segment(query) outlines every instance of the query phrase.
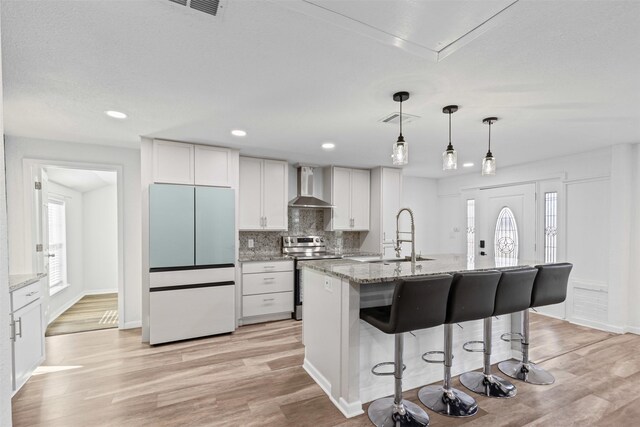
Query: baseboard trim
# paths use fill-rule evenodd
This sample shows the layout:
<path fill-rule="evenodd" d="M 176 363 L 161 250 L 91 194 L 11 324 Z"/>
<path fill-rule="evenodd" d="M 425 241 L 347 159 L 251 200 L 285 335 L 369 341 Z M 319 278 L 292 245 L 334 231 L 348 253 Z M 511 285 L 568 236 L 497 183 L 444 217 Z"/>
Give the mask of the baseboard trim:
<path fill-rule="evenodd" d="M 636 327 L 628 326 L 625 328 L 625 332 L 630 333 L 637 334 L 635 335 L 640 335 L 640 327 Z"/>
<path fill-rule="evenodd" d="M 320 387 L 325 393 L 333 404 L 339 409 L 346 418 L 351 418 L 364 413 L 362 406 L 362 402 L 358 401 L 349 403 L 340 397 L 338 402 L 332 397 L 331 390 L 331 385 L 327 379 L 315 368 L 315 366 L 305 358 L 303 364 L 303 368 L 308 374 Z"/>
<path fill-rule="evenodd" d="M 142 324 L 141 321 L 133 321 L 129 322 L 125 322 L 125 323 L 122 329 L 128 329 L 141 328 Z"/>
<path fill-rule="evenodd" d="M 84 297 L 84 293 L 81 293 L 75 297 L 65 304 L 52 315 L 49 316 L 49 319 L 47 325 L 49 325 L 53 322 L 62 314 Z"/>
<path fill-rule="evenodd" d="M 625 332 L 625 328 L 604 323 L 600 322 L 583 319 L 567 319 L 570 323 L 578 325 L 613 333 L 621 334 Z"/>
<path fill-rule="evenodd" d="M 93 295 L 111 294 L 115 293 L 115 294 L 119 293 L 117 289 L 113 290 L 114 289 L 97 289 L 99 290 L 94 290 L 84 291 L 84 296 Z"/>

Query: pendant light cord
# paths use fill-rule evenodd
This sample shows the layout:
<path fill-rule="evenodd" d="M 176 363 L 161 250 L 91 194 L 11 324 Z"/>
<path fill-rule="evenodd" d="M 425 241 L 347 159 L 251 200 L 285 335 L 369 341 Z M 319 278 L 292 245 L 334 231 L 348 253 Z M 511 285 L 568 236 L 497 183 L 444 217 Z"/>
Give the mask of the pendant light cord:
<path fill-rule="evenodd" d="M 493 122 L 489 121 L 489 136 L 488 147 L 488 151 L 491 152 L 491 145 L 490 147 L 491 139 L 491 127 L 492 123 Z"/>
<path fill-rule="evenodd" d="M 452 113 L 450 109 L 449 111 L 449 146 L 451 146 L 451 117 Z"/>
<path fill-rule="evenodd" d="M 402 98 L 400 98 L 400 119 L 399 117 L 400 125 L 400 136 L 402 136 Z"/>

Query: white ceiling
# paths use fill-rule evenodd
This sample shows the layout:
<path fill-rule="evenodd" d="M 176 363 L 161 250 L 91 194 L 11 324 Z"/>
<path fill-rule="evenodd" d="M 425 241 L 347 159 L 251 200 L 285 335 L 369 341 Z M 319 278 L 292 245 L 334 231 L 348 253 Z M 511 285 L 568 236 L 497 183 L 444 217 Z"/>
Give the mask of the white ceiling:
<path fill-rule="evenodd" d="M 2 1 L 2 42 L 5 120 L 5 130 L 8 135 L 101 144 L 138 147 L 140 135 L 237 147 L 247 154 L 284 158 L 294 162 L 364 166 L 390 165 L 391 146 L 397 137 L 398 127 L 377 121 L 398 108 L 390 96 L 401 89 L 412 94 L 403 111 L 422 117 L 403 128 L 411 152 L 407 175 L 441 177 L 440 159 L 447 142 L 447 117 L 441 112 L 443 105 L 460 104 L 460 110 L 453 115 L 453 142 L 461 161 L 475 161 L 475 173 L 486 150 L 487 130 L 481 118 L 495 115 L 500 119 L 492 128 L 492 149 L 499 167 L 621 143 L 640 142 L 640 1 L 519 1 L 437 61 L 427 52 L 440 50 L 513 2 L 509 1 L 383 1 L 275 0 L 271 1 L 229 0 L 218 18 L 164 0 L 98 1 Z M 109 109 L 124 111 L 130 118 L 121 122 L 102 114 Z M 228 134 L 232 128 L 246 129 L 249 135 L 241 140 Z M 319 149 L 323 141 L 334 141 L 338 147 L 330 153 Z"/>
<path fill-rule="evenodd" d="M 92 170 L 73 169 L 56 167 L 45 168 L 50 182 L 53 182 L 63 186 L 82 193 L 98 189 L 110 185 L 115 185 L 117 182 L 117 176 L 116 172 Z"/>

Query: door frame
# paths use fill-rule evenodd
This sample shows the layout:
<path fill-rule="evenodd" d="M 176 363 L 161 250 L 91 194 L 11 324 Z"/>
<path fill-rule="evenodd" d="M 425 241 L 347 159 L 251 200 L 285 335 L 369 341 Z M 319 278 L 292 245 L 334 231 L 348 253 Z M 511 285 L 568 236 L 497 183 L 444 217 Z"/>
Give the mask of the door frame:
<path fill-rule="evenodd" d="M 118 229 L 117 233 L 118 271 L 118 329 L 125 329 L 126 322 L 125 314 L 124 269 L 124 202 L 123 165 L 97 163 L 77 162 L 27 158 L 23 158 L 23 205 L 25 222 L 24 229 L 25 246 L 23 255 L 26 266 L 31 266 L 31 270 L 35 271 L 36 266 L 34 262 L 33 251 L 35 241 L 32 235 L 33 225 L 33 213 L 34 193 L 32 185 L 32 172 L 33 168 L 59 167 L 69 169 L 90 170 L 114 172 L 117 174 L 117 213 Z"/>

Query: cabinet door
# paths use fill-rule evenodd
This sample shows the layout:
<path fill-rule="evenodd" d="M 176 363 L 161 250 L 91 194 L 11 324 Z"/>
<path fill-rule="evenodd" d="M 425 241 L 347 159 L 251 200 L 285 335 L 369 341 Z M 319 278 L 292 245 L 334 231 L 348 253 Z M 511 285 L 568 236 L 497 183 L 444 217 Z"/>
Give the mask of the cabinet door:
<path fill-rule="evenodd" d="M 287 230 L 288 226 L 288 166 L 286 162 L 268 160 L 264 160 L 263 173 L 263 214 L 265 218 L 265 229 L 272 230 Z"/>
<path fill-rule="evenodd" d="M 163 141 L 155 140 L 153 144 L 154 158 L 154 182 L 159 183 L 166 183 L 194 185 L 194 146 L 191 144 L 178 143 L 167 141 Z"/>
<path fill-rule="evenodd" d="M 194 266 L 194 221 L 195 217 L 194 196 L 194 187 L 188 186 L 161 184 L 152 184 L 149 188 L 149 203 L 150 207 L 149 218 L 150 225 L 149 238 L 150 268 Z"/>
<path fill-rule="evenodd" d="M 42 306 L 40 301 L 29 304 L 13 313 L 13 319 L 15 323 L 16 335 L 15 341 L 13 343 L 14 391 L 21 387 L 44 358 L 44 338 L 43 327 Z"/>
<path fill-rule="evenodd" d="M 351 176 L 351 207 L 352 229 L 357 230 L 368 230 L 370 222 L 370 171 L 368 170 L 353 169 Z"/>
<path fill-rule="evenodd" d="M 332 204 L 335 206 L 332 210 L 333 226 L 333 230 L 350 230 L 351 228 L 351 170 L 349 169 L 335 167 L 333 168 L 332 195 Z"/>
<path fill-rule="evenodd" d="M 224 148 L 195 145 L 195 185 L 210 186 L 229 187 L 229 150 Z"/>
<path fill-rule="evenodd" d="M 381 202 L 382 224 L 382 243 L 389 243 L 396 238 L 396 216 L 401 207 L 402 181 L 402 173 L 400 169 L 382 168 L 382 197 Z"/>
<path fill-rule="evenodd" d="M 204 187 L 195 187 L 196 206 L 195 217 L 195 259 L 196 265 L 209 265 L 234 264 L 235 256 L 235 199 L 234 190 L 226 188 Z"/>
<path fill-rule="evenodd" d="M 258 230 L 263 228 L 262 223 L 262 160 L 253 158 L 244 157 L 240 157 L 239 164 L 239 230 Z"/>

